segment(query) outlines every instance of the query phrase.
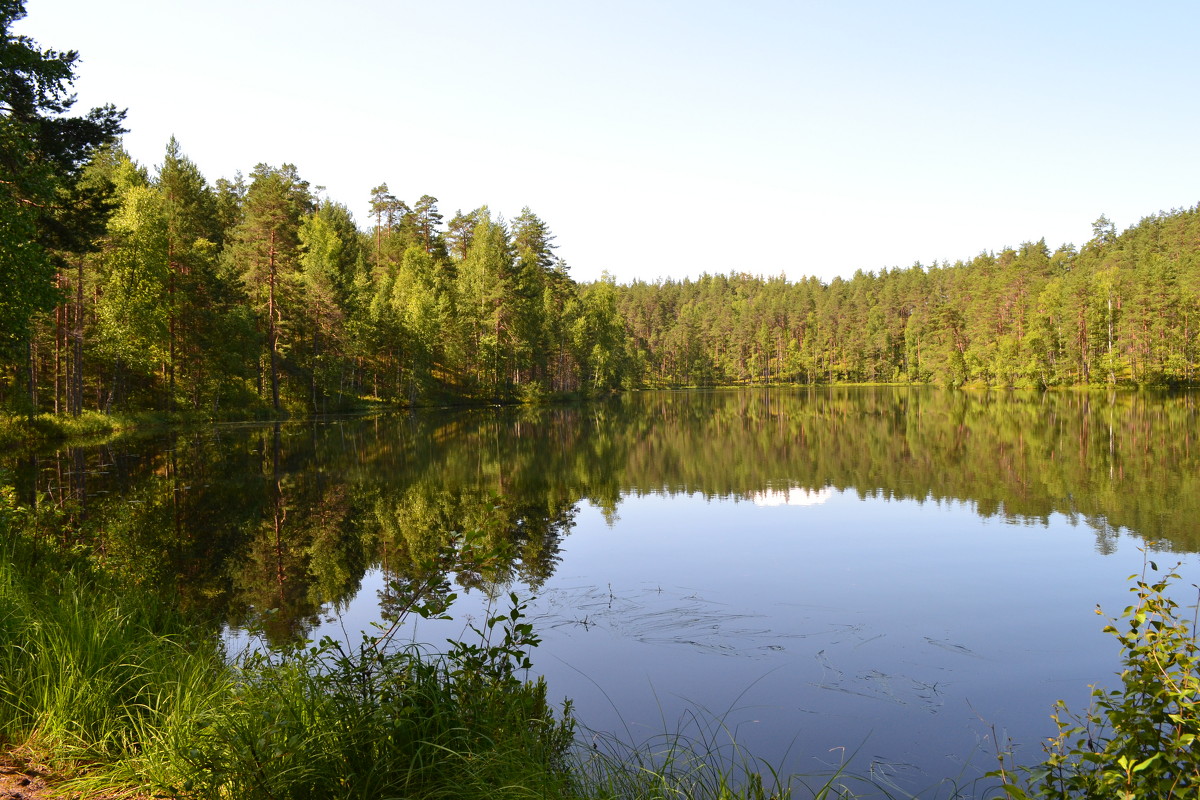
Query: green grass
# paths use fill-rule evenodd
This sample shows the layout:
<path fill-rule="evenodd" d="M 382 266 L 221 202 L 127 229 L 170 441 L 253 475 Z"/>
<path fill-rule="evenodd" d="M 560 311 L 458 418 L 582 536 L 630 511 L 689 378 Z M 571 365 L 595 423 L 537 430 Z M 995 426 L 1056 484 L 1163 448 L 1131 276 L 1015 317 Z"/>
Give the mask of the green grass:
<path fill-rule="evenodd" d="M 75 790 L 129 788 L 164 796 L 196 798 L 592 798 L 596 800 L 683 797 L 847 797 L 845 787 L 830 781 L 815 789 L 776 779 L 769 768 L 746 757 L 740 761 L 682 738 L 624 750 L 610 742 L 603 750 L 576 744 L 569 706 L 556 714 L 547 701 L 545 683 L 523 681 L 527 646 L 535 639 L 518 606 L 490 619 L 478 643 L 460 644 L 445 654 L 392 646 L 368 635 L 355 648 L 329 640 L 284 652 L 227 659 L 215 634 L 194 627 L 167 603 L 148 594 L 120 587 L 80 556 L 58 551 L 8 530 L 0 557 L 0 741 L 31 761 L 48 766 Z M 0 517 L 0 529 L 16 520 L 10 505 Z"/>
<path fill-rule="evenodd" d="M 0 446 L 35 443 L 39 441 L 71 439 L 89 441 L 102 440 L 115 434 L 136 429 L 154 428 L 184 421 L 181 417 L 152 412 L 144 412 L 136 414 L 107 414 L 95 411 L 86 411 L 77 416 L 42 413 L 32 416 L 0 412 Z"/>
<path fill-rule="evenodd" d="M 144 594 L 119 594 L 77 558 L 55 553 L 20 537 L 8 536 L 0 568 L 0 682 L 0 736 L 67 774 L 89 765 L 132 765 L 154 756 L 157 740 L 169 721 L 190 717 L 221 695 L 224 666 L 218 648 L 200 646 L 184 621 L 157 599 Z"/>

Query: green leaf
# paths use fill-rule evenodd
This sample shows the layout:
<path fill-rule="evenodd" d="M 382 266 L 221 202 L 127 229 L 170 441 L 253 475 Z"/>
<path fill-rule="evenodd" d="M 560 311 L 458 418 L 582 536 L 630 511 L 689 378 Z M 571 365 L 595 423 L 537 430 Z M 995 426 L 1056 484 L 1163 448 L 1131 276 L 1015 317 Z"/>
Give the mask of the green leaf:
<path fill-rule="evenodd" d="M 1140 772 L 1158 760 L 1162 753 L 1156 753 L 1144 761 L 1133 768 L 1133 772 Z"/>

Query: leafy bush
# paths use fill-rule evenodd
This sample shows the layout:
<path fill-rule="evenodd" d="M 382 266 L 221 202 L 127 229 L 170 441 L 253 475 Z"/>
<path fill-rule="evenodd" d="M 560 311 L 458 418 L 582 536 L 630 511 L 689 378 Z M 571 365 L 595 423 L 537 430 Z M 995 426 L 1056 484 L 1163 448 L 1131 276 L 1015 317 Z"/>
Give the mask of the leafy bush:
<path fill-rule="evenodd" d="M 1173 570 L 1150 582 L 1146 574 L 1130 576 L 1137 601 L 1103 629 L 1117 638 L 1124 654 L 1120 688 L 1108 690 L 1093 688 L 1092 705 L 1083 715 L 1072 714 L 1060 700 L 1053 715 L 1059 734 L 1046 744 L 1046 760 L 1037 768 L 1029 771 L 1024 787 L 1013 780 L 1013 770 L 1004 765 L 996 775 L 1003 780 L 1006 795 L 1017 800 L 1032 798 L 1193 798 L 1200 789 L 1200 749 L 1196 746 L 1200 728 L 1197 706 L 1200 701 L 1200 655 L 1196 640 L 1198 603 L 1188 620 L 1167 591 L 1181 577 Z M 1157 563 L 1147 560 L 1148 569 L 1157 573 Z"/>

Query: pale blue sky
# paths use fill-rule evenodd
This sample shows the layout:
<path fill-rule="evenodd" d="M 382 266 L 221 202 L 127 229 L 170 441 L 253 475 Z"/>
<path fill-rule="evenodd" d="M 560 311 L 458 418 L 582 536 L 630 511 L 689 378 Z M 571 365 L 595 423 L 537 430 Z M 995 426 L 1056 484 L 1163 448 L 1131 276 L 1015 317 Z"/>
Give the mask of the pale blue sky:
<path fill-rule="evenodd" d="M 1200 202 L 1200 160 L 1197 156 L 1200 2 L 658 2 L 538 0 L 275 2 L 248 0 L 27 0 L 28 18 L 17 27 L 46 46 L 81 51 L 78 90 L 81 107 L 110 102 L 129 109 L 126 147 L 137 160 L 153 168 L 173 133 L 211 181 L 266 163 L 294 162 L 303 177 L 349 207 L 366 228 L 369 189 L 381 182 L 410 203 L 425 192 L 437 196 L 444 216 L 485 204 L 511 218 L 527 204 L 549 224 L 576 279 L 591 280 L 606 269 L 622 282 L 730 271 L 822 278 L 976 254 L 1044 237 L 1050 246 L 1087 241 L 1093 220 L 1105 212 L 1121 230 L 1149 213 Z"/>

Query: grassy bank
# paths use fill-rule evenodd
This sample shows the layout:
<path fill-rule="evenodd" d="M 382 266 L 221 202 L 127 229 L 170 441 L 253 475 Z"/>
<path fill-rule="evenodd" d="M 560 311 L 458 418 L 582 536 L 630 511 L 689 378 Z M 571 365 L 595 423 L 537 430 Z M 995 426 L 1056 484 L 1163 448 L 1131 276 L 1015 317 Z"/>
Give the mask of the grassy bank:
<path fill-rule="evenodd" d="M 40 441 L 74 438 L 90 439 L 104 437 L 120 431 L 132 429 L 154 423 L 153 419 L 144 419 L 139 416 L 125 417 L 94 412 L 85 412 L 78 417 L 66 415 L 40 414 L 34 416 L 0 413 L 0 447 L 28 444 Z"/>
<path fill-rule="evenodd" d="M 204 415 L 147 411 L 123 414 L 108 414 L 96 411 L 86 411 L 77 416 L 43 413 L 32 416 L 0 413 L 0 447 L 6 447 L 67 440 L 75 442 L 98 442 L 114 435 L 136 431 L 149 432 L 170 427 L 209 423 L 212 419 Z"/>
<path fill-rule="evenodd" d="M 330 641 L 270 656 L 252 655 L 228 661 L 214 635 L 193 627 L 167 605 L 149 595 L 121 591 L 79 557 L 57 553 L 23 538 L 8 538 L 0 570 L 0 726 L 0 743 L 30 762 L 48 766 L 70 789 L 112 792 L 122 788 L 157 796 L 199 798 L 467 798 L 768 797 L 762 783 L 730 769 L 718 769 L 677 741 L 652 753 L 618 749 L 576 750 L 569 708 L 556 716 L 547 702 L 544 684 L 520 679 L 531 634 L 517 608 L 494 617 L 483 639 L 439 655 L 412 648 L 390 649 L 370 637 L 352 650 Z M 818 789 L 804 796 L 831 796 Z"/>
<path fill-rule="evenodd" d="M 0 410 L 0 448 L 66 440 L 89 442 L 97 442 L 114 435 L 135 431 L 150 432 L 162 429 L 227 422 L 259 422 L 277 420 L 320 418 L 323 414 L 313 415 L 310 408 L 297 406 L 275 413 L 264 405 L 238 409 L 232 408 L 218 415 L 188 410 L 111 413 L 89 410 L 75 416 L 68 414 L 40 413 L 32 415 Z M 589 396 L 581 393 L 526 393 L 522 396 L 504 399 L 448 397 L 424 405 L 412 406 L 388 403 L 372 398 L 361 398 L 330 413 L 337 416 L 378 413 L 422 407 L 491 407 L 497 405 L 530 405 L 580 402 Z"/>
<path fill-rule="evenodd" d="M 85 411 L 78 415 L 43 413 L 32 415 L 0 410 L 0 447 L 7 447 L 65 440 L 95 442 L 116 434 L 137 431 L 147 432 L 176 426 L 199 425 L 221 422 L 260 421 L 314 418 L 310 408 L 302 405 L 287 407 L 277 414 L 264 404 L 238 408 L 231 407 L 217 415 L 190 410 L 111 413 Z M 368 414 L 416 408 L 479 408 L 483 407 L 577 403 L 616 393 L 542 392 L 533 388 L 505 397 L 474 397 L 447 395 L 431 398 L 417 405 L 386 403 L 376 398 L 360 397 L 331 413 L 338 415 Z M 778 391 L 853 388 L 929 388 L 930 384 L 906 382 L 844 383 L 827 384 L 753 383 L 701 386 L 666 385 L 646 387 L 648 391 L 661 390 L 672 391 L 769 390 Z M 959 386 L 956 390 L 978 395 L 993 392 L 1040 392 L 1045 391 L 1078 393 L 1099 392 L 1135 392 L 1145 388 L 1125 384 L 1011 389 L 975 382 Z"/>

